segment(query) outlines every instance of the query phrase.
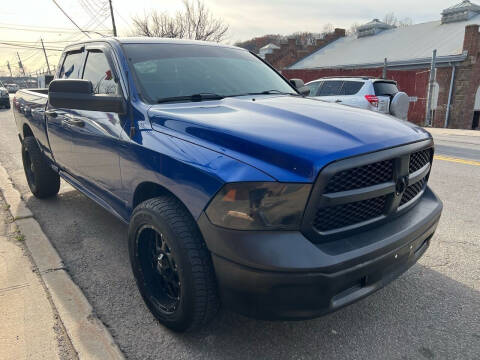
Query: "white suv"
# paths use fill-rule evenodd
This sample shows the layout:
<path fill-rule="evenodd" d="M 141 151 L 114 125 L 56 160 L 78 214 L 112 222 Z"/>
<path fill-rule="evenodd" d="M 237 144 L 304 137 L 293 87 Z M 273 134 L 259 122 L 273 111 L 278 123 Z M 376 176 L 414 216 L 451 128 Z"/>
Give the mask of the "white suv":
<path fill-rule="evenodd" d="M 304 85 L 310 89 L 309 97 L 314 97 L 325 101 L 337 103 L 393 115 L 398 118 L 406 120 L 408 115 L 409 101 L 408 95 L 398 90 L 396 81 L 390 80 L 380 79 L 365 77 L 334 77 L 330 78 L 321 78 L 310 82 Z"/>

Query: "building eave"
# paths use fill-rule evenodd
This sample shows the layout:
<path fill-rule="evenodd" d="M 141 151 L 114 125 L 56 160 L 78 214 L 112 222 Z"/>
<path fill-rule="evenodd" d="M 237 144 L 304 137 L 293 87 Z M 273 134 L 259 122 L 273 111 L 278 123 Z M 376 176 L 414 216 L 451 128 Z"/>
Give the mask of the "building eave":
<path fill-rule="evenodd" d="M 370 63 L 356 64 L 345 64 L 334 66 L 323 67 L 291 68 L 296 64 L 294 64 L 287 68 L 287 70 L 309 70 L 332 69 L 354 69 L 377 68 L 385 66 L 383 61 L 381 62 Z M 407 60 L 391 61 L 387 61 L 387 68 L 399 68 L 418 67 L 424 65 L 430 65 L 431 61 L 431 57 L 426 58 L 412 59 Z M 465 51 L 464 53 L 456 55 L 437 56 L 436 61 L 437 64 L 444 64 L 456 63 L 465 61 L 468 55 Z"/>

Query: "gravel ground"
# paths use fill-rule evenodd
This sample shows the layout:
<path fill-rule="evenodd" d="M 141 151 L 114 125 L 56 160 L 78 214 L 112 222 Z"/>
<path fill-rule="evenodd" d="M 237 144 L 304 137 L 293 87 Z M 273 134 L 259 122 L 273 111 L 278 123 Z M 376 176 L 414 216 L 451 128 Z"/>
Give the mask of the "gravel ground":
<path fill-rule="evenodd" d="M 75 282 L 81 287 L 100 318 L 111 331 L 116 341 L 129 359 L 320 359 L 480 359 L 480 223 L 479 219 L 480 167 L 438 160 L 434 164 L 430 184 L 444 202 L 445 208 L 439 227 L 430 248 L 421 260 L 405 274 L 390 285 L 367 298 L 337 312 L 315 320 L 296 322 L 268 322 L 252 320 L 223 310 L 210 326 L 195 334 L 181 335 L 170 332 L 157 323 L 144 305 L 136 288 L 129 264 L 125 225 L 91 201 L 64 183 L 57 199 L 43 201 L 33 198 L 27 188 L 20 160 L 20 148 L 11 111 L 0 110 L 0 162 L 8 170 L 43 229 L 59 252 Z M 480 160 L 480 146 L 473 143 L 461 146 L 472 149 L 470 158 Z"/>

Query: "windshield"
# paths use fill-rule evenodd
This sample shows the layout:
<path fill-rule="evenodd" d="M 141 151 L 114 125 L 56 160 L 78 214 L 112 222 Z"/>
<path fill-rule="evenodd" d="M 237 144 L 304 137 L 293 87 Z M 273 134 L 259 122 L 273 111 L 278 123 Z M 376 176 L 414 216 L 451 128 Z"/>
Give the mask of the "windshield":
<path fill-rule="evenodd" d="M 144 98 L 151 103 L 162 102 L 162 99 L 187 97 L 200 94 L 218 95 L 216 97 L 237 96 L 248 94 L 275 93 L 286 93 L 294 95 L 299 95 L 281 76 L 247 51 L 237 49 L 213 46 L 182 44 L 126 44 L 124 48 L 127 56 L 132 64 Z"/>

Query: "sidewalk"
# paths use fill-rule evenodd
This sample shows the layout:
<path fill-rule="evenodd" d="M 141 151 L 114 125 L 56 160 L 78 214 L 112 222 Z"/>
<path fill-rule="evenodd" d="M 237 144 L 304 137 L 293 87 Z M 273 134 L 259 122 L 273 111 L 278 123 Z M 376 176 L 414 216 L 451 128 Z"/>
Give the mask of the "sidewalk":
<path fill-rule="evenodd" d="M 77 359 L 76 353 L 73 349 L 46 291 L 44 285 L 33 264 L 23 241 L 23 236 L 17 231 L 4 199 L 0 196 L 0 333 L 0 359 L 8 360 L 27 359 Z"/>
<path fill-rule="evenodd" d="M 453 129 L 444 128 L 440 128 L 426 127 L 425 129 L 431 133 L 433 135 L 457 136 L 465 136 L 480 137 L 480 131 L 478 130 Z"/>

